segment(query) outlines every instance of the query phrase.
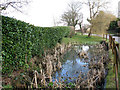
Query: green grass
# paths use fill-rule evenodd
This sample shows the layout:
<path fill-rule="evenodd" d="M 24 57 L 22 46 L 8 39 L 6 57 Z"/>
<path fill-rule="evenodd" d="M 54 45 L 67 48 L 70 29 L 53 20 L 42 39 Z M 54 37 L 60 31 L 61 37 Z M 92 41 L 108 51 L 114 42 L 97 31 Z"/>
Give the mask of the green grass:
<path fill-rule="evenodd" d="M 63 38 L 62 43 L 66 43 L 65 44 L 69 42 L 77 42 L 81 44 L 90 44 L 91 45 L 101 43 L 99 42 L 103 40 L 101 37 L 95 36 L 88 37 L 87 35 L 80 35 L 78 34 L 76 35 L 71 38 Z"/>
<path fill-rule="evenodd" d="M 106 78 L 107 83 L 106 84 L 106 88 L 115 88 L 115 73 L 113 71 L 113 61 L 114 57 L 112 53 L 112 50 L 109 50 L 109 57 L 111 60 L 108 65 L 107 67 L 109 71 L 108 70 L 108 74 Z"/>
<path fill-rule="evenodd" d="M 114 57 L 112 53 L 112 50 L 109 50 L 109 57 L 111 60 L 109 64 L 108 65 L 108 70 L 109 68 L 108 74 L 106 78 L 107 82 L 106 84 L 106 88 L 116 88 L 115 81 L 115 70 L 113 73 L 113 63 Z M 119 64 L 118 74 L 119 78 L 118 76 L 119 80 L 119 89 L 120 87 L 120 66 Z"/>

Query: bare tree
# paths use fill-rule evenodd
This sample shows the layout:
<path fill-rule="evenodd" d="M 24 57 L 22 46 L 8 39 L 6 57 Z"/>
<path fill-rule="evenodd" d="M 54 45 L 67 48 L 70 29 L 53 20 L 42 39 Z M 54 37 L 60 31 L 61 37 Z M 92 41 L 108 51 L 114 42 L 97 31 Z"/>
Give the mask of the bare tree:
<path fill-rule="evenodd" d="M 62 14 L 62 16 L 61 21 L 65 22 L 68 26 L 73 26 L 75 29 L 76 24 L 77 25 L 81 15 L 80 11 L 81 9 L 81 3 L 79 2 L 70 2 L 72 3 L 68 4 L 68 10 Z"/>
<path fill-rule="evenodd" d="M 83 19 L 83 15 L 82 12 L 79 16 L 78 24 L 80 28 L 82 34 L 82 36 L 84 32 L 82 28 Z"/>
<path fill-rule="evenodd" d="M 89 17 L 91 18 L 87 19 L 88 21 L 91 25 L 92 28 L 92 21 L 91 23 L 92 19 L 94 19 L 99 12 L 102 8 L 105 8 L 108 3 L 107 1 L 103 0 L 86 0 L 88 1 L 83 4 L 85 4 L 89 7 L 89 11 L 90 15 Z M 91 28 L 90 31 L 88 35 L 89 38 L 91 34 Z"/>
<path fill-rule="evenodd" d="M 0 13 L 3 13 L 1 12 L 6 11 L 10 8 L 11 8 L 20 12 L 22 12 L 22 7 L 28 5 L 29 2 L 30 4 L 31 0 L 1 0 L 0 3 Z"/>

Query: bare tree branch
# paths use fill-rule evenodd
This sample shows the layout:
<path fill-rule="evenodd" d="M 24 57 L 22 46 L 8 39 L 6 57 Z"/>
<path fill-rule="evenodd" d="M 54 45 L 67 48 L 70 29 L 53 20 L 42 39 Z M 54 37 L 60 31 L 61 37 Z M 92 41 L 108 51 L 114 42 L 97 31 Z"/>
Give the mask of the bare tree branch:
<path fill-rule="evenodd" d="M 89 7 L 90 17 L 89 15 L 90 19 L 91 20 L 98 14 L 101 9 L 101 8 L 105 8 L 106 6 L 109 2 L 108 2 L 101 0 L 87 0 L 87 2 L 83 2 L 83 4 L 85 4 Z"/>
<path fill-rule="evenodd" d="M 68 26 L 74 26 L 75 27 L 78 23 L 78 22 L 80 19 L 81 12 L 80 14 L 81 7 L 81 3 L 79 2 L 70 2 L 72 3 L 68 4 L 68 10 L 62 14 L 61 21 L 65 22 L 65 24 L 66 22 Z"/>
<path fill-rule="evenodd" d="M 1 12 L 4 11 L 8 10 L 10 7 L 17 11 L 21 12 L 22 14 L 22 7 L 26 6 L 27 5 L 32 1 L 30 0 L 4 0 L 4 2 L 0 2 L 0 10 Z"/>
<path fill-rule="evenodd" d="M 88 20 L 87 18 L 88 21 L 91 25 L 91 27 L 92 28 L 92 22 L 91 22 L 97 15 L 102 8 L 105 8 L 108 3 L 109 2 L 107 2 L 104 0 L 87 0 L 87 2 L 83 2 L 83 4 L 86 4 L 89 8 L 89 13 L 90 11 L 89 18 Z M 88 35 L 89 37 L 91 33 L 91 29 L 90 29 L 89 35 Z"/>

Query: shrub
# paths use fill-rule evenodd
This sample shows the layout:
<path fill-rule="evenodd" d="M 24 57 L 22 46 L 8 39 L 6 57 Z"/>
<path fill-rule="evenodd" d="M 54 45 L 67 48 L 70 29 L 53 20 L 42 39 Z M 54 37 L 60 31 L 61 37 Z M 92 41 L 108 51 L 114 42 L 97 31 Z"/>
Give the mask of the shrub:
<path fill-rule="evenodd" d="M 14 70 L 16 70 L 24 67 L 24 64 L 25 66 L 27 61 L 28 63 L 30 59 L 34 56 L 42 57 L 44 53 L 44 50 L 47 49 L 53 48 L 57 43 L 61 41 L 64 36 L 68 36 L 70 31 L 70 28 L 68 27 L 37 27 L 28 23 L 8 17 L 2 16 L 2 57 L 3 61 L 2 70 L 3 73 L 8 73 Z"/>

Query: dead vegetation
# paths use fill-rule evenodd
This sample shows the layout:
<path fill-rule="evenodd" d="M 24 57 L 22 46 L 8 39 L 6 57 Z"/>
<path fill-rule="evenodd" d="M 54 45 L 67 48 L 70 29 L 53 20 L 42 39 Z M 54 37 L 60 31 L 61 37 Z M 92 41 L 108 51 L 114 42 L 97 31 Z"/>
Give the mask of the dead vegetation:
<path fill-rule="evenodd" d="M 61 88 L 70 87 L 62 80 L 61 82 L 61 77 L 60 77 L 58 82 L 56 78 L 55 82 L 50 86 L 49 87 L 49 83 L 52 82 L 52 74 L 58 70 L 60 70 L 62 67 L 61 63 L 60 58 L 67 50 L 71 48 L 71 46 L 73 46 L 77 44 L 75 43 L 70 43 L 67 45 L 62 45 L 58 44 L 53 50 L 46 51 L 45 56 L 45 57 L 41 59 L 42 58 L 35 57 L 31 59 L 29 63 L 30 67 L 30 68 L 26 70 L 28 71 L 21 74 L 20 72 L 19 75 L 16 75 L 12 77 L 12 83 L 9 83 L 13 85 L 11 86 L 18 87 L 33 88 L 48 87 L 57 88 Z M 79 76 L 76 80 L 76 83 L 74 87 L 79 88 L 97 88 L 97 86 L 101 84 L 105 77 L 105 67 L 106 63 L 109 59 L 108 60 L 108 55 L 105 51 L 103 46 L 100 44 L 101 45 L 97 45 L 93 46 L 96 47 L 97 51 L 94 50 L 91 52 L 96 53 L 96 58 L 95 55 L 93 53 L 92 58 L 89 62 L 89 66 L 88 66 L 90 70 L 89 71 L 85 76 L 82 72 L 81 72 Z M 83 52 L 79 53 L 80 57 L 85 58 L 86 55 L 88 57 L 87 53 Z M 99 56 L 98 59 L 97 57 L 96 59 L 97 55 Z M 38 68 L 40 69 L 37 69 Z"/>

